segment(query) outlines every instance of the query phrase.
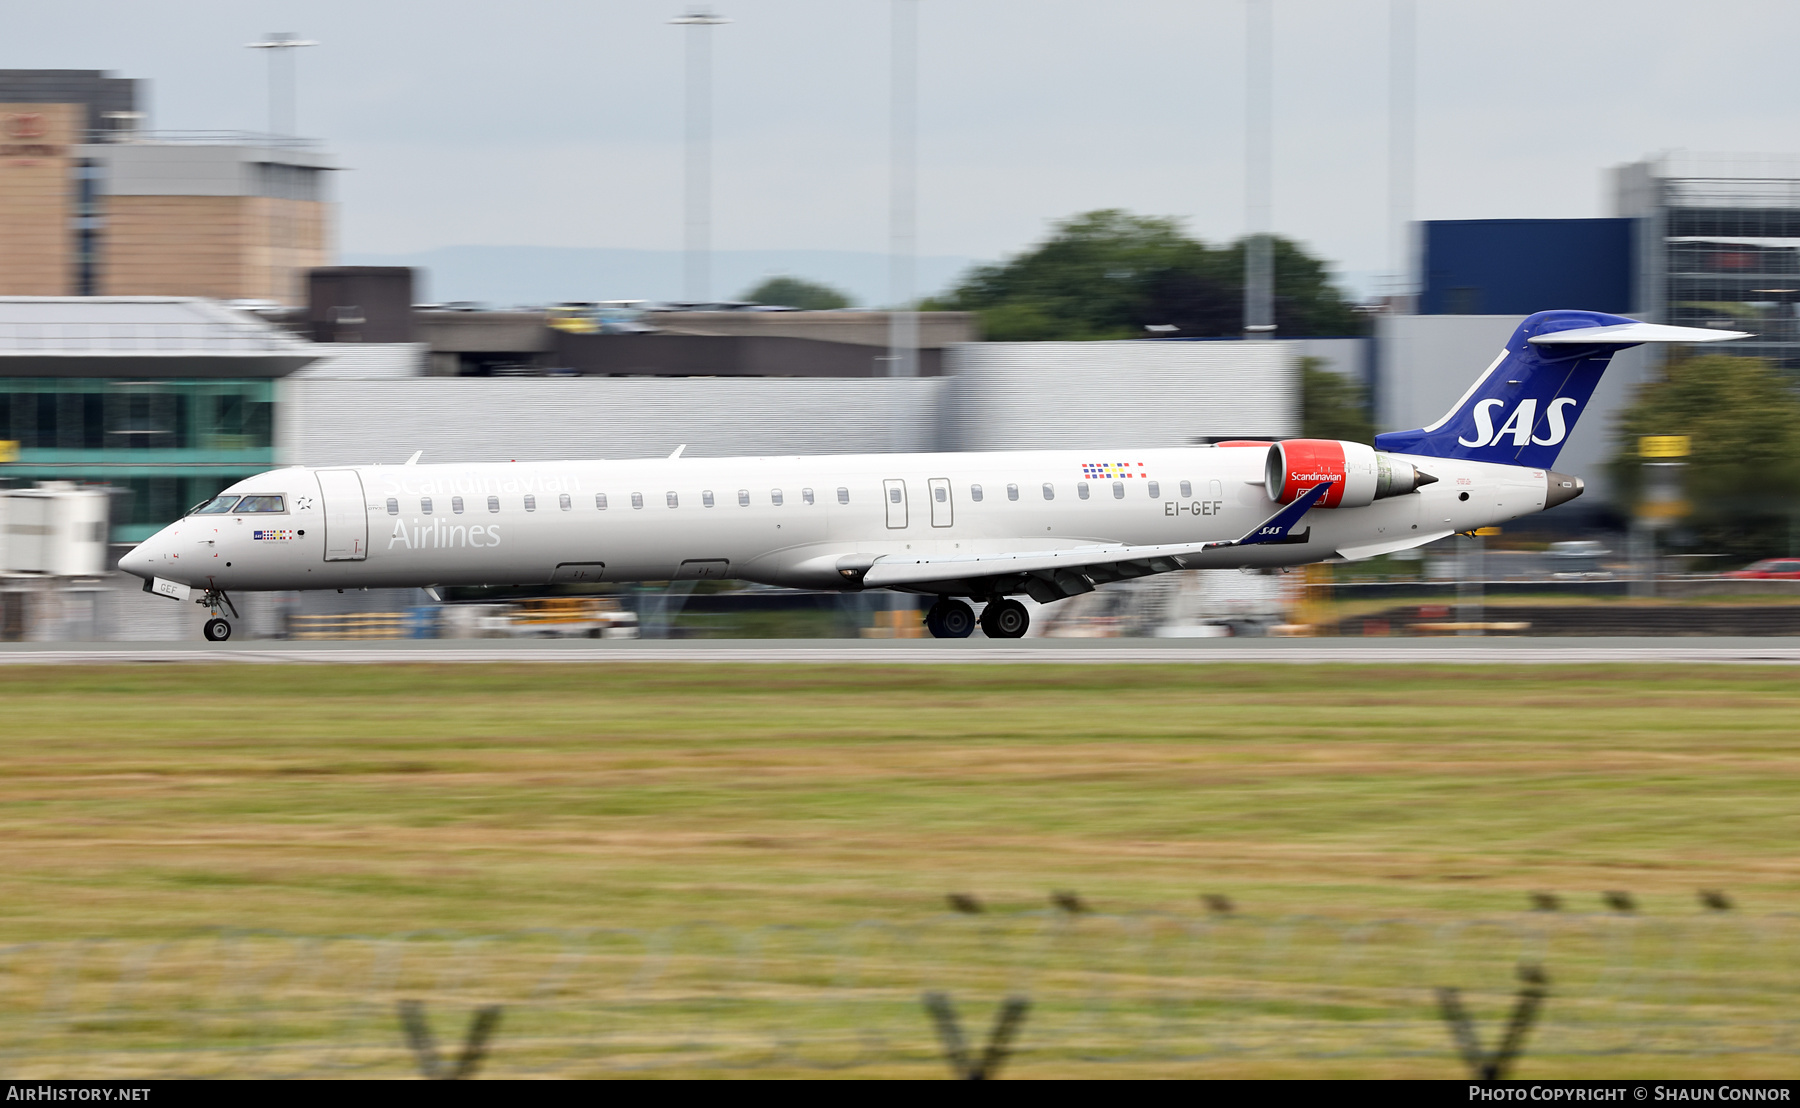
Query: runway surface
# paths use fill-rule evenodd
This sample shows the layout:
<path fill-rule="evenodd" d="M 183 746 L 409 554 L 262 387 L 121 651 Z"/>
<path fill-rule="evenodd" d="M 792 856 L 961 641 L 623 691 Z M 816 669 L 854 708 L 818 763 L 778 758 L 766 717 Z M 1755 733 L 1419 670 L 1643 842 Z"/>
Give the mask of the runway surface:
<path fill-rule="evenodd" d="M 1022 664 L 1111 665 L 1252 663 L 1410 665 L 1441 664 L 1735 664 L 1800 665 L 1800 638 L 1716 638 L 1662 639 L 1611 637 L 1597 638 L 1317 639 L 1031 639 L 1000 643 L 982 638 L 962 640 L 786 640 L 560 641 L 526 640 L 256 641 L 237 643 L 0 643 L 0 664 L 264 663 L 269 664 L 474 663 L 601 663 Z"/>

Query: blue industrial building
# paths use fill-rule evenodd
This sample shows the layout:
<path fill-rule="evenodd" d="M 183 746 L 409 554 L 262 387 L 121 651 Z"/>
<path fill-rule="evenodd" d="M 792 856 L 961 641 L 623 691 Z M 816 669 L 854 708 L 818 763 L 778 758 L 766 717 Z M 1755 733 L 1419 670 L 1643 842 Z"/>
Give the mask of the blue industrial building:
<path fill-rule="evenodd" d="M 1634 220 L 1627 218 L 1509 219 L 1430 221 L 1421 224 L 1421 285 L 1417 312 L 1426 315 L 1527 315 L 1538 311 L 1573 307 L 1624 314 L 1635 310 Z"/>

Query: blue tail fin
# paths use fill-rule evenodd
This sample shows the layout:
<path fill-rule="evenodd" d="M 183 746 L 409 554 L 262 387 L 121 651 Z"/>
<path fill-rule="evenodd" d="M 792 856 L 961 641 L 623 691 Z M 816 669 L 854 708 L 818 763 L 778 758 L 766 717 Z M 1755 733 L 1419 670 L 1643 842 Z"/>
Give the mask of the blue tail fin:
<path fill-rule="evenodd" d="M 1652 327 L 1624 317 L 1595 312 L 1562 310 L 1536 313 L 1520 323 L 1499 357 L 1442 419 L 1425 428 L 1377 435 L 1374 446 L 1385 451 L 1437 457 L 1468 459 L 1550 469 L 1615 352 L 1643 341 L 1657 341 L 1677 328 Z M 1705 338 L 1731 337 L 1717 333 L 1700 332 Z M 1558 332 L 1586 332 L 1556 338 Z"/>

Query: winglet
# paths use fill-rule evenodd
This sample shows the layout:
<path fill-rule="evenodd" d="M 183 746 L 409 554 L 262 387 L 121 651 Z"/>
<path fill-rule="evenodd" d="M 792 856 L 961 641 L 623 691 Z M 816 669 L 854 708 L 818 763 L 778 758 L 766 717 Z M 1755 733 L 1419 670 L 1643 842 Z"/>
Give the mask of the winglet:
<path fill-rule="evenodd" d="M 417 464 L 422 456 L 423 451 L 419 450 L 414 452 L 403 465 L 412 466 Z"/>
<path fill-rule="evenodd" d="M 1207 545 L 1209 549 L 1253 545 L 1305 542 L 1304 533 L 1297 538 L 1290 533 L 1306 513 L 1331 487 L 1331 482 L 1320 482 L 1283 507 L 1241 539 Z"/>
<path fill-rule="evenodd" d="M 685 443 L 680 445 L 669 455 L 669 459 L 672 460 L 680 457 L 685 449 L 686 445 Z"/>

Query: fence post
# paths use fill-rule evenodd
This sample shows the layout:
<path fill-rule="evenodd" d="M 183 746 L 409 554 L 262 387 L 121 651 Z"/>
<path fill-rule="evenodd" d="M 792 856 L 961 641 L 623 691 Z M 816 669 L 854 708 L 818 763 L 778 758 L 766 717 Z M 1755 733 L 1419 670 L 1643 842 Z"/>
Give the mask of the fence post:
<path fill-rule="evenodd" d="M 957 1079 L 976 1081 L 996 1078 L 1010 1051 L 1010 1046 L 1029 1009 L 1029 1000 L 1022 996 L 1007 997 L 999 1012 L 987 1046 L 978 1062 L 972 1062 L 956 1014 L 946 993 L 934 991 L 924 994 L 923 1002 L 938 1031 L 947 1061 Z"/>
<path fill-rule="evenodd" d="M 1518 967 L 1518 977 L 1523 984 L 1498 1047 L 1491 1056 L 1482 1049 L 1471 1018 L 1461 1004 L 1459 990 L 1453 987 L 1440 987 L 1437 991 L 1441 1016 L 1449 1026 L 1460 1054 L 1476 1079 L 1486 1081 L 1502 1081 L 1523 1049 L 1525 1039 L 1547 993 L 1548 979 L 1541 967 L 1525 962 Z"/>
<path fill-rule="evenodd" d="M 484 1059 L 488 1042 L 500 1023 L 502 1007 L 498 1005 L 485 1006 L 477 1010 L 473 1018 L 461 1053 L 453 1067 L 446 1067 L 439 1054 L 421 1003 L 415 1000 L 400 1000 L 398 1007 L 400 1020 L 423 1077 L 429 1080 L 459 1080 L 472 1078 Z"/>

